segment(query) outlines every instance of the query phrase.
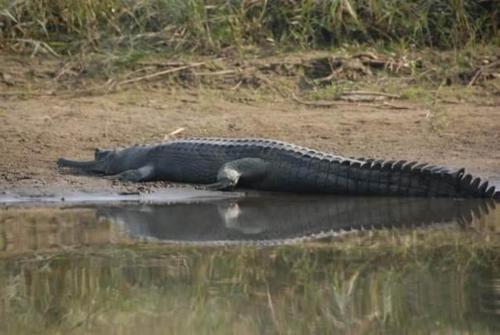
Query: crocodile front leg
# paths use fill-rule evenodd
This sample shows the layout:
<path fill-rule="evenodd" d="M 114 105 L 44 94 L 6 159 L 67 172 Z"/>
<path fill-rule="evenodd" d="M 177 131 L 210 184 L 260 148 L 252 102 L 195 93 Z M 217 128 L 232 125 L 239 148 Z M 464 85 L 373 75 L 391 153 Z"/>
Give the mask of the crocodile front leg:
<path fill-rule="evenodd" d="M 134 182 L 140 182 L 149 181 L 153 179 L 154 175 L 154 169 L 151 165 L 147 165 L 140 168 L 136 169 L 127 170 L 115 175 L 107 176 L 103 178 L 123 181 Z"/>
<path fill-rule="evenodd" d="M 239 184 L 243 183 L 244 184 L 249 185 L 260 180 L 265 177 L 269 163 L 262 159 L 256 158 L 243 158 L 226 163 L 219 169 L 217 177 L 217 182 L 212 184 L 206 185 L 205 188 L 211 190 L 227 191 L 232 190 Z"/>

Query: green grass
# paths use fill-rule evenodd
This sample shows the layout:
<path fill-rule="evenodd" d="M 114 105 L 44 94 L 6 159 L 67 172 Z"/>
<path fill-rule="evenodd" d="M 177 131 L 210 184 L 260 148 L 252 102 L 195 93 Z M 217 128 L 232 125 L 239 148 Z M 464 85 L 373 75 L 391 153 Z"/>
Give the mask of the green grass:
<path fill-rule="evenodd" d="M 64 54 L 74 54 L 84 51 L 110 51 L 122 48 L 146 51 L 176 51 L 204 53 L 218 52 L 229 47 L 247 52 L 251 50 L 327 48 L 339 46 L 345 43 L 398 43 L 405 46 L 428 46 L 440 48 L 459 48 L 469 43 L 498 40 L 497 15 L 492 10 L 495 1 L 457 0 L 391 0 L 334 0 L 326 1 L 304 0 L 281 1 L 213 0 L 113 0 L 91 1 L 67 0 L 34 0 L 30 1 L 0 0 L 0 43 L 18 50 L 36 47 L 36 42 L 43 42 L 37 49 Z"/>

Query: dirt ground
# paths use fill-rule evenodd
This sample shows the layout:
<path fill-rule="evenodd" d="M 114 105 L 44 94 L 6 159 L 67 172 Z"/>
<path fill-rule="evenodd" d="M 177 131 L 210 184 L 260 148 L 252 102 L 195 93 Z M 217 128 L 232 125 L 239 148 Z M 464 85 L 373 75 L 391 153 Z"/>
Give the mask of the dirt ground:
<path fill-rule="evenodd" d="M 91 159 L 95 147 L 116 147 L 162 141 L 166 135 L 179 128 L 185 129 L 178 137 L 200 136 L 221 137 L 262 137 L 279 139 L 348 156 L 416 160 L 457 167 L 466 167 L 470 172 L 496 181 L 500 180 L 500 97 L 496 96 L 495 104 L 465 103 L 439 103 L 430 110 L 429 105 L 418 101 L 398 101 L 405 109 L 379 108 L 356 103 L 324 108 L 301 105 L 290 99 L 249 88 L 217 89 L 205 87 L 188 88 L 172 85 L 161 87 L 143 86 L 139 84 L 114 93 L 90 96 L 61 95 L 45 90 L 46 94 L 2 94 L 2 89 L 13 91 L 12 87 L 0 86 L 0 192 L 14 192 L 56 189 L 75 190 L 113 189 L 122 190 L 141 190 L 166 186 L 166 183 L 143 185 L 127 185 L 92 177 L 67 175 L 58 170 L 54 161 L 59 157 Z"/>

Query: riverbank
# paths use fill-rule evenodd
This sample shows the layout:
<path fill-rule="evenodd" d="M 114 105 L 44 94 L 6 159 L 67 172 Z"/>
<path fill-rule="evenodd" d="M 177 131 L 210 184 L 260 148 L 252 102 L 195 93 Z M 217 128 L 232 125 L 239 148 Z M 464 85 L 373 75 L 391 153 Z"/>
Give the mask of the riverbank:
<path fill-rule="evenodd" d="M 73 75 L 58 80 L 61 64 L 50 58 L 33 58 L 1 54 L 2 73 L 0 109 L 0 190 L 62 189 L 68 191 L 114 189 L 125 191 L 142 191 L 168 187 L 168 183 L 142 184 L 123 184 L 97 178 L 64 174 L 57 169 L 55 162 L 59 156 L 80 159 L 91 159 L 95 147 L 111 148 L 162 141 L 168 138 L 196 136 L 219 137 L 262 137 L 279 139 L 348 156 L 416 160 L 456 167 L 465 167 L 472 173 L 495 180 L 500 179 L 500 97 L 495 88 L 499 79 L 494 76 L 472 85 L 456 83 L 433 86 L 426 82 L 412 82 L 412 74 L 392 73 L 386 69 L 379 70 L 364 65 L 372 74 L 357 73 L 351 65 L 355 56 L 344 56 L 343 71 L 360 77 L 349 79 L 339 73 L 326 83 L 318 83 L 308 69 L 318 70 L 326 59 L 339 59 L 338 55 L 317 53 L 284 54 L 279 60 L 275 57 L 261 58 L 239 64 L 231 60 L 221 60 L 216 63 L 206 58 L 188 63 L 158 66 L 142 65 L 140 69 L 148 73 L 122 73 L 116 81 L 160 74 L 123 85 L 110 85 L 109 81 Z M 194 69 L 192 64 L 210 64 Z M 490 65 L 497 60 L 485 56 Z M 387 59 L 385 55 L 376 54 L 377 59 Z"/>

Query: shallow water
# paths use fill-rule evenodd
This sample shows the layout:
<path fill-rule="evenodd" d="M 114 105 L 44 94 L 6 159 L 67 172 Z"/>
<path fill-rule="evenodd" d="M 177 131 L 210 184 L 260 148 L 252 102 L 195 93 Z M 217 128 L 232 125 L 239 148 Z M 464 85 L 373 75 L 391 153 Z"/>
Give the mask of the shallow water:
<path fill-rule="evenodd" d="M 450 333 L 495 334 L 500 331 L 500 206 L 491 201 L 471 200 L 296 196 L 264 194 L 180 193 L 144 195 L 64 195 L 65 202 L 43 201 L 48 198 L 15 198 L 23 201 L 3 201 L 0 215 L 0 333 L 191 334 L 280 334 L 325 333 L 358 334 Z"/>

